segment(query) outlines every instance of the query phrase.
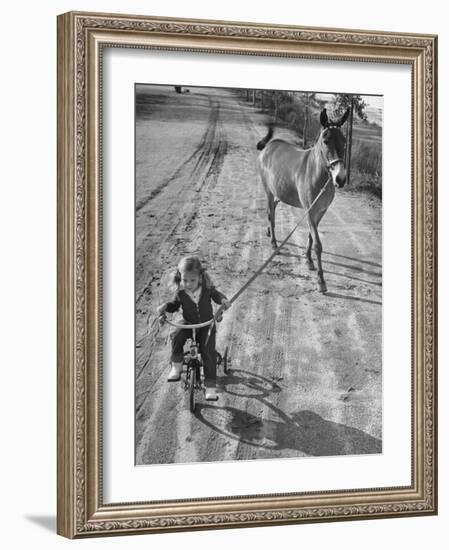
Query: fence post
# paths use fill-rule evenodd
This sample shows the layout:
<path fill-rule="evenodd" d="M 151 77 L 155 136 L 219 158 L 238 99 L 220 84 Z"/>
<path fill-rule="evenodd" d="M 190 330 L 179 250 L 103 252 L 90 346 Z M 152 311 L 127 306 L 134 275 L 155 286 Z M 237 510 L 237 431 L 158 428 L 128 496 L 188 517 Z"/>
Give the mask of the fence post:
<path fill-rule="evenodd" d="M 303 148 L 305 149 L 307 148 L 307 144 L 308 138 L 307 140 L 308 135 L 309 117 L 309 110 L 307 102 L 305 105 L 304 117 L 303 132 Z"/>
<path fill-rule="evenodd" d="M 347 185 L 351 184 L 350 183 L 351 163 L 352 137 L 353 131 L 353 122 L 354 100 L 351 95 L 351 103 L 349 121 L 349 138 L 347 142 L 346 155 L 346 165 L 347 181 Z"/>

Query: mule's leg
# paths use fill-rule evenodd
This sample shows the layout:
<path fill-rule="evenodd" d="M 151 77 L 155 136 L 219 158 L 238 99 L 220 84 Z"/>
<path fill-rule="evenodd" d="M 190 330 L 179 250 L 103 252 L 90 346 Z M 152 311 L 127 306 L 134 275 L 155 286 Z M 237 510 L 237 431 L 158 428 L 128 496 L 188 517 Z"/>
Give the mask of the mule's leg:
<path fill-rule="evenodd" d="M 309 230 L 308 236 L 307 245 L 305 254 L 309 270 L 315 270 L 315 268 L 312 257 L 311 252 L 313 241 L 312 235 L 310 231 Z"/>
<path fill-rule="evenodd" d="M 268 224 L 267 229 L 267 236 L 270 237 L 271 237 L 271 230 L 270 213 L 270 207 L 268 204 L 267 209 Z"/>
<path fill-rule="evenodd" d="M 324 279 L 322 265 L 321 257 L 322 253 L 322 244 L 319 236 L 317 222 L 311 222 L 310 227 L 314 243 L 314 249 L 316 256 L 318 269 L 317 271 L 319 286 L 319 290 L 324 293 L 327 292 L 327 287 Z"/>
<path fill-rule="evenodd" d="M 274 249 L 278 248 L 277 247 L 277 241 L 275 235 L 275 213 L 276 207 L 279 201 L 275 200 L 273 194 L 270 192 L 267 193 L 268 203 L 268 218 L 270 225 L 267 232 L 269 237 L 271 234 L 271 244 Z"/>

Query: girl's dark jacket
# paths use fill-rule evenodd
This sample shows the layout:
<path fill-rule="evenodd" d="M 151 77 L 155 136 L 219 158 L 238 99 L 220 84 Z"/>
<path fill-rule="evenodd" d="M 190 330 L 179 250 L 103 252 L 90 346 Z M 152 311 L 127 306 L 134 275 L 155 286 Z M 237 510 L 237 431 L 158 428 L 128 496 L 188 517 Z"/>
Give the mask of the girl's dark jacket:
<path fill-rule="evenodd" d="M 196 304 L 188 294 L 183 289 L 179 289 L 172 300 L 166 303 L 166 311 L 170 313 L 178 311 L 180 307 L 182 307 L 183 317 L 188 324 L 194 324 L 207 321 L 213 317 L 213 310 L 211 300 L 218 304 L 227 299 L 225 295 L 220 292 L 214 287 L 207 287 L 202 284 L 202 290 L 198 304 Z"/>

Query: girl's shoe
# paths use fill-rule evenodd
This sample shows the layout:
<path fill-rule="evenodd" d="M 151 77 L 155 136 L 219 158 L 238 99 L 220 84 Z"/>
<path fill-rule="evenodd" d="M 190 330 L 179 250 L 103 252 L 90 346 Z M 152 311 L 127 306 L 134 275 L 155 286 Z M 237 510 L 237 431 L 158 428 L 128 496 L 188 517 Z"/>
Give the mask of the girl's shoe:
<path fill-rule="evenodd" d="M 182 369 L 182 363 L 172 363 L 172 366 L 167 379 L 169 381 L 179 381 Z"/>
<path fill-rule="evenodd" d="M 205 399 L 208 400 L 214 401 L 218 400 L 219 397 L 217 393 L 216 387 L 206 387 Z"/>

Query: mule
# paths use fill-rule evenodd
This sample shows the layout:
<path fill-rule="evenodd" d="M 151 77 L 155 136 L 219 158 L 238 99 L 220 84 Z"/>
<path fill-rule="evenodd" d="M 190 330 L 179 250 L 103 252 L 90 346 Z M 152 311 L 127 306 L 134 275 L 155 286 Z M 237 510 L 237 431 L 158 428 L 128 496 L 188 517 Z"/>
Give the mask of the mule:
<path fill-rule="evenodd" d="M 315 199 L 325 185 L 327 187 L 307 215 L 309 231 L 305 255 L 310 270 L 314 270 L 315 266 L 311 255 L 312 245 L 316 256 L 318 281 L 320 292 L 327 292 L 322 265 L 322 245 L 318 230 L 318 225 L 334 199 L 335 189 L 343 187 L 346 181 L 346 172 L 344 162 L 345 140 L 341 128 L 349 116 L 349 108 L 338 121 L 330 121 L 325 108 L 320 112 L 320 121 L 322 129 L 314 146 L 307 149 L 303 149 L 283 139 L 273 138 L 273 126 L 269 127 L 267 135 L 256 146 L 260 152 L 258 159 L 259 175 L 267 195 L 268 205 L 267 211 L 269 224 L 267 233 L 271 238 L 272 248 L 277 249 L 277 242 L 275 234 L 275 211 L 279 202 L 298 208 L 309 209 Z M 333 185 L 326 184 L 330 178 Z"/>

